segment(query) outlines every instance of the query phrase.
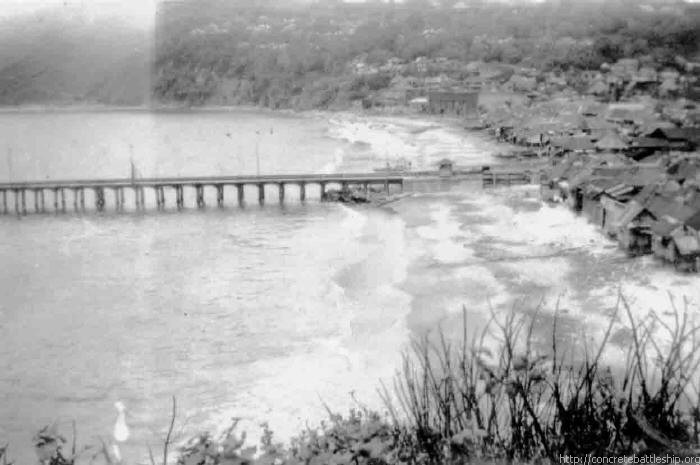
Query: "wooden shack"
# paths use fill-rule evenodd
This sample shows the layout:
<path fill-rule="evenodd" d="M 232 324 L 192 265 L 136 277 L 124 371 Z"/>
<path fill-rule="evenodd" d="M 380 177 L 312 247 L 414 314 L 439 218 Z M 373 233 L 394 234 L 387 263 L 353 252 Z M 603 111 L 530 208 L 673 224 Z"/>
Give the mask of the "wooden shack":
<path fill-rule="evenodd" d="M 454 163 L 450 160 L 445 158 L 438 162 L 438 171 L 440 177 L 449 177 L 453 176 L 454 172 Z"/>

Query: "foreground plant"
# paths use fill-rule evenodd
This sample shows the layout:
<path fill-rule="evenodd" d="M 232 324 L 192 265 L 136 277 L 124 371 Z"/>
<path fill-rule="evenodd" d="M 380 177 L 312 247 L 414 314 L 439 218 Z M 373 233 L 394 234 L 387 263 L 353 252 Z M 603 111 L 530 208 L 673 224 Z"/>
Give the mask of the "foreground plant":
<path fill-rule="evenodd" d="M 339 464 L 370 465 L 397 464 L 414 465 L 455 464 L 469 462 L 558 462 L 561 456 L 616 456 L 653 453 L 700 457 L 700 336 L 686 301 L 681 309 L 674 307 L 674 319 L 670 325 L 653 313 L 636 320 L 623 297 L 610 318 L 598 345 L 593 350 L 584 342 L 561 345 L 558 312 L 554 313 L 550 341 L 534 336 L 545 317 L 539 310 L 531 314 L 512 312 L 499 318 L 494 312 L 485 327 L 469 337 L 466 310 L 463 314 L 461 337 L 449 340 L 441 330 L 436 337 L 417 340 L 403 357 L 403 364 L 391 387 L 383 385 L 380 391 L 388 411 L 386 417 L 361 406 L 344 417 L 328 410 L 329 418 L 316 429 L 308 428 L 286 445 L 273 441 L 272 431 L 264 424 L 260 448 L 245 446 L 246 432 L 237 433 L 237 420 L 219 437 L 203 432 L 179 448 L 175 460 L 180 465 L 328 465 Z M 77 461 L 74 426 L 71 453 L 64 455 L 63 448 L 67 441 L 54 426 L 42 429 L 34 439 L 41 465 L 73 465 Z M 163 445 L 162 465 L 172 463 L 168 456 L 177 409 L 173 398 L 171 421 Z M 607 350 L 620 350 L 624 355 L 614 367 L 602 363 Z M 90 461 L 102 456 L 107 464 L 116 464 L 104 441 Z M 1 464 L 8 465 L 6 448 L 0 448 Z M 611 344 L 612 335 L 627 342 Z M 149 448 L 151 465 L 157 464 Z M 619 325 L 624 317 L 629 327 Z"/>
<path fill-rule="evenodd" d="M 618 310 L 623 310 L 630 326 L 628 337 L 631 341 L 622 368 L 606 367 L 601 361 L 619 316 L 617 310 L 612 315 L 599 345 L 594 351 L 585 345 L 562 348 L 558 345 L 557 313 L 554 317 L 550 349 L 543 353 L 542 342 L 533 337 L 534 326 L 540 324 L 539 313 L 529 316 L 513 312 L 499 321 L 495 314 L 482 332 L 467 345 L 467 321 L 464 313 L 462 342 L 449 342 L 441 331 L 435 341 L 424 339 L 413 344 L 413 352 L 404 356 L 404 365 L 393 386 L 394 398 L 385 386 L 381 393 L 396 419 L 401 414 L 418 447 L 437 463 L 451 463 L 466 459 L 555 460 L 564 455 L 615 456 L 644 453 L 670 453 L 681 456 L 698 454 L 698 426 L 699 422 L 698 369 L 700 362 L 698 327 L 691 319 L 687 304 L 682 310 L 675 309 L 674 325 L 670 326 L 652 312 L 640 322 L 635 319 L 624 298 L 620 298 Z M 487 338 L 497 341 L 499 350 L 495 358 L 485 343 Z M 658 343 L 659 331 L 667 333 L 668 342 L 664 348 Z"/>

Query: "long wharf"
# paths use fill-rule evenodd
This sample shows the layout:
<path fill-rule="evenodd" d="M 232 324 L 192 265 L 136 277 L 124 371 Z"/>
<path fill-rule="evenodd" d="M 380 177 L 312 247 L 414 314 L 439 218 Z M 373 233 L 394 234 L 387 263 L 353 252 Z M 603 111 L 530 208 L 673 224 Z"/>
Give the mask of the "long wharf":
<path fill-rule="evenodd" d="M 353 174 L 288 174 L 253 176 L 224 176 L 109 179 L 10 182 L 0 183 L 0 213 L 9 214 L 13 202 L 15 214 L 24 215 L 31 211 L 27 208 L 28 193 L 32 193 L 33 212 L 38 213 L 46 212 L 46 193 L 52 193 L 53 209 L 56 213 L 67 211 L 66 202 L 72 200 L 74 211 L 86 211 L 85 190 L 93 190 L 94 209 L 102 213 L 107 207 L 107 192 L 112 191 L 113 207 L 116 211 L 123 211 L 125 207 L 125 190 L 132 190 L 135 210 L 145 210 L 145 190 L 150 189 L 154 191 L 158 211 L 166 208 L 166 188 L 175 192 L 175 205 L 179 210 L 185 207 L 185 188 L 194 189 L 196 206 L 200 208 L 205 208 L 205 187 L 216 189 L 216 202 L 219 207 L 224 207 L 224 187 L 233 186 L 236 190 L 237 203 L 242 206 L 245 200 L 245 186 L 257 186 L 257 201 L 262 205 L 265 201 L 265 185 L 276 185 L 280 203 L 285 202 L 285 190 L 288 185 L 298 185 L 300 202 L 306 201 L 306 185 L 313 184 L 320 186 L 321 199 L 325 198 L 326 189 L 330 186 L 359 188 L 367 191 L 378 186 L 389 194 L 391 185 L 398 185 L 403 190 L 404 175 L 390 173 L 358 173 Z"/>

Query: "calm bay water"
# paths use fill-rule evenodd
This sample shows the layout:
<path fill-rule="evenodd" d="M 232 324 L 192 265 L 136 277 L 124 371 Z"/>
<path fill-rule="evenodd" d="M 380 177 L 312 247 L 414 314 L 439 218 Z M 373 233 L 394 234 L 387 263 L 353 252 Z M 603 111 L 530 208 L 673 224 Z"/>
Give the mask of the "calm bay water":
<path fill-rule="evenodd" d="M 301 206 L 291 190 L 288 205 L 234 207 L 235 196 L 228 192 L 226 209 L 113 214 L 7 216 L 0 218 L 0 296 L 0 442 L 9 441 L 18 464 L 31 461 L 30 436 L 46 422 L 76 420 L 84 443 L 97 436 L 109 437 L 116 413 L 112 403 L 124 401 L 133 436 L 121 450 L 128 461 L 141 461 L 149 444 L 158 444 L 168 427 L 169 397 L 175 394 L 181 407 L 180 439 L 205 429 L 219 430 L 233 416 L 241 417 L 251 436 L 265 420 L 282 439 L 325 416 L 321 400 L 341 411 L 353 405 L 350 392 L 371 406 L 380 406 L 374 391 L 379 379 L 390 379 L 410 336 L 437 326 L 453 327 L 465 304 L 474 325 L 486 320 L 489 304 L 501 313 L 523 298 L 528 309 L 543 299 L 550 308 L 558 299 L 572 327 L 596 328 L 605 321 L 621 284 L 642 312 L 664 304 L 668 289 L 699 301 L 699 277 L 674 274 L 649 258 L 631 262 L 591 226 L 562 207 L 543 206 L 529 187 L 483 191 L 477 185 L 435 186 L 385 210 L 353 209 L 312 200 Z M 343 114 L 288 114 L 239 111 L 186 113 L 0 113 L 0 179 L 47 179 L 128 176 L 130 158 L 143 176 L 208 175 L 219 173 L 256 173 L 258 162 L 262 173 L 364 171 L 404 156 L 419 170 L 447 156 L 463 164 L 490 164 L 493 145 L 483 138 L 433 121 Z"/>

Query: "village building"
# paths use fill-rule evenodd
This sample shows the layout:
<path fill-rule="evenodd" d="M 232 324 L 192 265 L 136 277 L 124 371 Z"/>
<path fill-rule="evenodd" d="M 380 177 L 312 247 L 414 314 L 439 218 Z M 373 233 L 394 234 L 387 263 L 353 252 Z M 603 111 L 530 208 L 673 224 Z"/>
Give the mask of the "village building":
<path fill-rule="evenodd" d="M 658 128 L 648 134 L 648 137 L 666 140 L 668 143 L 670 148 L 678 150 L 685 150 L 689 151 L 694 149 L 700 145 L 700 127 L 686 127 L 680 128 L 676 127 L 674 128 Z"/>
<path fill-rule="evenodd" d="M 586 93 L 593 96 L 597 97 L 601 99 L 607 99 L 610 95 L 610 87 L 606 81 L 602 80 L 597 80 L 590 85 L 587 90 Z"/>
<path fill-rule="evenodd" d="M 685 271 L 697 271 L 700 267 L 700 239 L 697 228 L 700 228 L 697 219 L 693 218 L 692 226 L 686 222 L 682 225 L 676 228 L 670 233 L 670 237 L 667 260 L 672 263 L 677 269 Z"/>
<path fill-rule="evenodd" d="M 672 197 L 654 194 L 645 199 L 643 195 L 646 191 L 640 194 L 641 199 L 636 198 L 630 202 L 630 206 L 621 220 L 619 236 L 621 245 L 631 253 L 640 254 L 653 253 L 654 249 L 667 248 L 672 238 L 670 234 L 694 213 L 693 209 Z M 653 226 L 661 221 L 662 225 Z"/>
<path fill-rule="evenodd" d="M 478 109 L 478 92 L 461 91 L 432 91 L 428 93 L 428 112 L 433 114 L 463 116 L 468 116 L 476 114 Z"/>
<path fill-rule="evenodd" d="M 628 149 L 629 145 L 626 141 L 621 138 L 616 132 L 609 132 L 603 137 L 595 143 L 595 148 L 600 151 L 604 151 L 619 152 Z"/>
<path fill-rule="evenodd" d="M 553 138 L 550 143 L 550 145 L 554 153 L 565 153 L 569 152 L 576 153 L 582 153 L 595 151 L 595 144 L 589 136 L 573 136 L 571 137 L 563 137 Z"/>

